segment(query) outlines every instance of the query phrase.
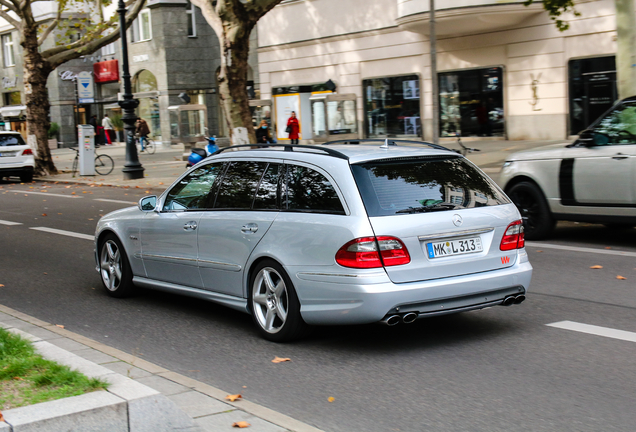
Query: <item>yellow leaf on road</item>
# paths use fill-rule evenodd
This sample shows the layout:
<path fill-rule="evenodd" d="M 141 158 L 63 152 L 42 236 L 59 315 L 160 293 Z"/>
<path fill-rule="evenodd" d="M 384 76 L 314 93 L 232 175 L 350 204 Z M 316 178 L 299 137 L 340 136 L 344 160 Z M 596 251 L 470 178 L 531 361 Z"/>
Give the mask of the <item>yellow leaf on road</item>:
<path fill-rule="evenodd" d="M 64 329 L 65 328 L 64 325 L 58 325 L 60 324 L 56 325 L 58 327 Z"/>
<path fill-rule="evenodd" d="M 0 284 L 0 287 L 4 287 L 4 285 L 2 284 Z"/>
<path fill-rule="evenodd" d="M 239 428 L 246 428 L 250 426 L 251 426 L 248 422 L 244 421 L 240 421 L 232 424 L 232 427 Z"/>
<path fill-rule="evenodd" d="M 601 269 L 604 267 L 600 265 L 594 265 L 589 268 L 591 269 Z"/>
<path fill-rule="evenodd" d="M 277 356 L 275 356 L 275 357 L 272 361 L 272 363 L 275 363 L 288 362 L 292 360 L 289 358 L 281 358 Z"/>
<path fill-rule="evenodd" d="M 328 402 L 330 402 L 330 403 L 335 401 L 335 398 L 331 396 L 328 398 Z"/>
<path fill-rule="evenodd" d="M 616 279 L 621 280 L 625 280 L 628 278 L 618 275 L 617 274 Z"/>
<path fill-rule="evenodd" d="M 240 394 L 236 394 L 234 395 L 228 395 L 224 398 L 227 400 L 234 402 L 238 400 L 242 399 L 242 395 Z"/>

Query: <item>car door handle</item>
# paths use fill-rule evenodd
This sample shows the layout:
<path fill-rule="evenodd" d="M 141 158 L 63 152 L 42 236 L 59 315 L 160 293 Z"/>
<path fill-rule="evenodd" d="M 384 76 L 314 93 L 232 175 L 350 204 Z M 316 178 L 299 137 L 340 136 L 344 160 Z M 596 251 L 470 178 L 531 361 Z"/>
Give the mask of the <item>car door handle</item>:
<path fill-rule="evenodd" d="M 241 231 L 246 234 L 254 233 L 257 232 L 258 228 L 258 225 L 254 223 L 249 223 L 243 226 L 242 225 Z"/>
<path fill-rule="evenodd" d="M 612 157 L 612 159 L 619 160 L 625 159 L 629 158 L 629 155 L 625 155 L 621 153 L 617 153 L 616 155 Z"/>
<path fill-rule="evenodd" d="M 190 221 L 186 223 L 185 224 L 183 229 L 187 231 L 194 230 L 197 228 L 197 224 L 196 221 Z"/>

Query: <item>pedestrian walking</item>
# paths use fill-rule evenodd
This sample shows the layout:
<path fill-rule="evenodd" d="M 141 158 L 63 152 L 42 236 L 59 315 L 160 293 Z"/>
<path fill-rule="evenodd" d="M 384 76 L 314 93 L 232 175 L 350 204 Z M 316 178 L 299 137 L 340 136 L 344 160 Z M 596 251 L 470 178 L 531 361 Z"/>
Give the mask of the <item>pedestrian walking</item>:
<path fill-rule="evenodd" d="M 144 144 L 147 139 L 147 137 L 150 133 L 149 127 L 147 123 L 144 119 L 140 117 L 136 123 L 136 133 L 139 137 L 141 148 L 140 152 L 145 152 L 145 144 Z"/>
<path fill-rule="evenodd" d="M 89 124 L 93 127 L 95 139 L 95 147 L 99 147 L 100 143 L 99 135 L 98 134 L 97 117 L 96 115 L 92 115 L 88 121 L 88 125 Z"/>
<path fill-rule="evenodd" d="M 255 133 L 256 133 L 257 143 L 261 144 L 264 143 L 272 143 L 276 142 L 272 138 L 269 127 L 266 120 L 262 120 L 260 124 Z"/>
<path fill-rule="evenodd" d="M 102 126 L 104 129 L 104 133 L 108 143 L 108 145 L 112 145 L 111 135 L 114 131 L 114 127 L 112 122 L 108 116 L 108 114 L 105 114 L 103 119 L 102 122 Z"/>
<path fill-rule="evenodd" d="M 291 117 L 288 119 L 286 131 L 288 133 L 288 137 L 291 141 L 291 144 L 298 144 L 300 127 L 299 126 L 299 122 L 294 111 L 291 112 Z"/>

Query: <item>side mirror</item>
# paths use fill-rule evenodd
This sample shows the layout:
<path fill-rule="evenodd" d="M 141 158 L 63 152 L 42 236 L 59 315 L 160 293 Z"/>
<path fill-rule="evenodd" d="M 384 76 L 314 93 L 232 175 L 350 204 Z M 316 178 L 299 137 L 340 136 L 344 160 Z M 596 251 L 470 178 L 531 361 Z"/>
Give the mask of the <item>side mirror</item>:
<path fill-rule="evenodd" d="M 138 203 L 138 207 L 141 211 L 146 212 L 148 212 L 155 211 L 157 203 L 157 197 L 153 195 L 151 196 L 147 196 L 140 199 Z"/>

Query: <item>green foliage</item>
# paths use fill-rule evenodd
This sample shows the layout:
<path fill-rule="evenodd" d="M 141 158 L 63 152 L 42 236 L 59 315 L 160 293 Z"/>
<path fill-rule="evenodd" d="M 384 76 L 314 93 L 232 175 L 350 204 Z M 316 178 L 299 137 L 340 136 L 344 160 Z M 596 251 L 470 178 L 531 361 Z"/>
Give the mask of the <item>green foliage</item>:
<path fill-rule="evenodd" d="M 14 391 L 7 391 L 0 395 L 0 406 L 5 409 L 28 405 L 82 394 L 96 390 L 107 388 L 107 383 L 95 378 L 90 379 L 78 372 L 72 370 L 68 367 L 43 358 L 36 353 L 30 342 L 1 328 L 0 330 L 0 381 L 15 383 Z"/>
<path fill-rule="evenodd" d="M 124 123 L 122 119 L 122 116 L 118 114 L 114 114 L 110 117 L 112 123 L 115 130 L 120 131 L 124 129 Z"/>
<path fill-rule="evenodd" d="M 543 0 L 542 4 L 552 20 L 554 21 L 559 31 L 566 31 L 569 27 L 569 23 L 558 18 L 563 14 L 569 12 L 573 13 L 575 17 L 581 14 L 575 10 L 574 0 Z M 524 4 L 526 7 L 538 0 L 526 0 Z"/>
<path fill-rule="evenodd" d="M 58 137 L 60 126 L 59 124 L 55 122 L 51 122 L 50 125 L 50 127 L 48 131 L 48 135 L 49 139 L 56 138 Z"/>

